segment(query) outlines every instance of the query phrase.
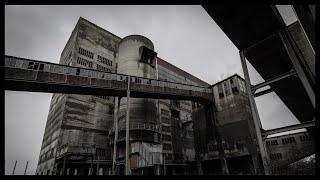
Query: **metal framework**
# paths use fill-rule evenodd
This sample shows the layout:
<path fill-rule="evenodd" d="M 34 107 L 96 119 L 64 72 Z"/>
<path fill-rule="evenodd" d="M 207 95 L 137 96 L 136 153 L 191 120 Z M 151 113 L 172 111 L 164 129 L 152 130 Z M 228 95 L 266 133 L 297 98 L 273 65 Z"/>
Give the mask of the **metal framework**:
<path fill-rule="evenodd" d="M 276 33 L 280 36 L 281 41 L 284 46 L 291 61 L 293 65 L 293 69 L 290 71 L 269 79 L 259 84 L 252 86 L 251 84 L 248 70 L 245 57 L 248 49 L 244 49 L 240 50 L 241 65 L 243 69 L 248 97 L 250 102 L 250 107 L 252 112 L 256 134 L 264 168 L 264 171 L 266 175 L 271 173 L 269 166 L 269 159 L 267 155 L 266 149 L 265 138 L 267 135 L 299 129 L 309 127 L 315 126 L 315 120 L 304 123 L 296 125 L 288 126 L 271 130 L 261 132 L 262 128 L 260 119 L 258 113 L 256 104 L 254 98 L 274 91 L 271 88 L 255 93 L 255 91 L 276 82 L 292 76 L 298 76 L 302 83 L 314 108 L 315 106 L 315 96 L 313 87 L 308 79 L 305 71 L 301 64 L 302 56 L 298 50 L 298 48 L 288 30 L 275 6 L 271 6 L 275 14 L 279 20 L 282 24 L 282 29 Z M 255 46 L 262 43 L 267 39 L 274 36 L 275 34 L 275 33 L 249 47 L 250 49 Z"/>
<path fill-rule="evenodd" d="M 252 113 L 257 139 L 263 164 L 265 174 L 269 176 L 270 172 L 268 164 L 268 157 L 267 155 L 265 142 L 263 142 L 260 129 L 260 121 L 259 116 L 257 111 L 253 93 L 251 87 L 250 79 L 248 70 L 245 58 L 245 50 L 241 50 L 240 53 L 241 62 L 244 74 L 245 79 L 245 83 L 248 96 Z M 257 169 L 257 167 L 254 168 Z"/>

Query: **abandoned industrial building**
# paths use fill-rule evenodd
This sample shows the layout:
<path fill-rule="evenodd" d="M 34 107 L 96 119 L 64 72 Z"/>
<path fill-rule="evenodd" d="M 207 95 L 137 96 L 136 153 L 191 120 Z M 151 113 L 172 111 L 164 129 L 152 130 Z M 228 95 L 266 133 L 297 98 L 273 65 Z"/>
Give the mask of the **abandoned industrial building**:
<path fill-rule="evenodd" d="M 61 55 L 60 64 L 84 68 L 95 69 L 99 71 L 117 73 L 141 77 L 133 79 L 135 83 L 140 83 L 144 78 L 148 78 L 211 88 L 213 92 L 214 106 L 207 106 L 198 101 L 188 100 L 137 98 L 130 98 L 130 117 L 129 170 L 130 174 L 144 175 L 163 174 L 236 174 L 240 173 L 249 174 L 256 174 L 262 171 L 262 160 L 260 155 L 244 79 L 237 75 L 232 76 L 213 85 L 207 83 L 180 69 L 157 56 L 152 42 L 145 37 L 138 35 L 132 35 L 121 38 L 80 17 Z M 126 140 L 126 121 L 127 99 L 119 96 L 82 95 L 53 93 L 43 140 L 36 174 L 59 175 L 100 175 L 125 174 Z M 304 150 L 313 149 L 312 137 L 305 133 L 289 135 L 281 141 L 277 138 L 270 138 L 266 143 L 269 154 L 269 158 L 277 163 L 287 160 L 289 155 L 282 149 L 276 148 L 281 144 L 304 143 Z M 295 151 L 291 153 L 301 152 L 301 148 Z M 114 117 L 118 123 L 114 124 Z M 300 135 L 300 139 L 295 138 Z"/>
<path fill-rule="evenodd" d="M 243 11 L 236 7 L 202 5 L 204 8 L 239 50 L 244 79 L 236 73 L 212 85 L 194 76 L 159 57 L 152 41 L 141 35 L 130 35 L 122 38 L 81 17 L 78 20 L 61 54 L 59 64 L 5 55 L 5 77 L 7 90 L 53 93 L 36 171 L 36 175 L 209 175 L 232 174 L 283 174 L 283 168 L 305 157 L 315 154 L 314 138 L 315 114 L 314 90 L 315 86 L 315 74 L 314 32 L 312 28 L 314 24 L 314 7 L 301 5 L 292 6 L 300 20 L 286 26 L 274 6 L 257 5 L 255 8 L 245 7 L 247 11 Z M 269 130 L 262 128 L 254 98 L 274 91 L 292 113 L 301 123 Z M 251 85 L 245 57 L 266 81 L 255 85 Z M 279 133 L 303 128 L 307 131 L 277 136 L 269 136 Z M 266 19 L 261 26 L 257 25 L 260 18 Z M 235 16 L 227 16 L 227 12 L 233 12 Z M 240 25 L 239 21 L 247 23 L 247 26 Z M 269 86 L 269 89 L 260 89 Z"/>

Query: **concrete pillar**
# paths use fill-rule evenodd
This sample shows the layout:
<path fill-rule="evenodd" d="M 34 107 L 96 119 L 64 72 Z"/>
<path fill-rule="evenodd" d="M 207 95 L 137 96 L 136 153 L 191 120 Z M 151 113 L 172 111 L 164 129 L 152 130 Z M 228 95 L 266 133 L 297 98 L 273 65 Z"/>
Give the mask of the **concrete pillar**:
<path fill-rule="evenodd" d="M 116 159 L 117 147 L 118 131 L 118 114 L 120 106 L 121 98 L 122 97 L 115 97 L 115 101 L 114 116 L 114 127 L 115 127 L 114 131 L 115 135 L 114 139 L 113 156 L 112 170 L 112 174 L 115 175 L 116 171 L 115 173 Z"/>
<path fill-rule="evenodd" d="M 75 168 L 74 175 L 77 175 L 77 168 Z"/>

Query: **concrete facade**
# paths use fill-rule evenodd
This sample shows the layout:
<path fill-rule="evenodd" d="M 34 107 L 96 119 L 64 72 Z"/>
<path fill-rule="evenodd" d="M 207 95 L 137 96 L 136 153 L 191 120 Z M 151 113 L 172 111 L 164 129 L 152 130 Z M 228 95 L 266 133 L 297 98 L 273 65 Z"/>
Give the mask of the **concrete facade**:
<path fill-rule="evenodd" d="M 66 174 L 67 168 L 62 172 L 63 166 L 64 154 L 69 153 L 89 152 L 93 153 L 94 159 L 106 160 L 111 159 L 111 149 L 108 145 L 108 130 L 113 126 L 113 121 L 114 97 L 104 96 L 77 95 L 53 94 L 53 96 L 44 137 L 42 148 L 40 153 L 39 164 L 37 170 L 37 174 L 46 174 L 49 172 L 55 174 Z M 120 38 L 96 26 L 84 19 L 80 18 L 67 43 L 61 55 L 60 63 L 77 67 L 84 67 L 109 72 L 115 72 L 116 68 L 115 57 L 117 48 Z M 73 169 L 68 173 L 75 173 L 76 170 L 78 174 L 84 173 L 79 169 Z M 46 162 L 48 151 L 53 151 L 50 156 L 51 160 Z M 50 127 L 51 120 L 58 123 L 52 123 L 55 127 Z M 105 166 L 104 174 L 108 173 Z M 84 128 L 87 130 L 82 130 Z"/>
<path fill-rule="evenodd" d="M 38 165 L 36 174 L 111 174 L 111 167 L 113 136 L 112 132 L 115 97 L 103 96 L 67 94 L 53 94 Z M 131 148 L 132 157 L 130 163 L 133 167 L 132 172 L 139 174 L 155 174 L 155 165 L 165 164 L 168 173 L 176 174 L 182 164 L 195 161 L 195 153 L 193 141 L 193 122 L 191 117 L 192 101 L 142 99 L 131 98 L 131 107 L 130 124 L 137 123 L 161 127 L 161 133 L 157 131 L 131 130 L 130 135 L 131 147 L 135 146 L 139 149 L 152 149 L 152 159 L 156 159 L 152 166 L 145 162 L 146 155 Z M 67 43 L 61 55 L 60 64 L 99 70 L 107 72 L 114 72 L 148 78 L 156 78 L 155 61 L 150 64 L 139 61 L 142 51 L 140 47 L 144 46 L 151 50 L 154 48 L 152 42 L 143 36 L 136 35 L 128 36 L 122 39 L 82 18 L 80 18 Z M 210 86 L 208 84 L 184 71 L 157 57 L 158 63 L 158 74 L 159 80 L 166 80 L 186 84 Z M 125 131 L 120 131 L 117 146 L 117 153 L 118 173 L 123 174 L 124 142 Z M 125 124 L 126 98 L 121 98 L 120 108 L 118 116 L 119 128 Z M 177 170 L 170 170 L 178 166 Z M 135 156 L 138 152 L 139 156 Z"/>

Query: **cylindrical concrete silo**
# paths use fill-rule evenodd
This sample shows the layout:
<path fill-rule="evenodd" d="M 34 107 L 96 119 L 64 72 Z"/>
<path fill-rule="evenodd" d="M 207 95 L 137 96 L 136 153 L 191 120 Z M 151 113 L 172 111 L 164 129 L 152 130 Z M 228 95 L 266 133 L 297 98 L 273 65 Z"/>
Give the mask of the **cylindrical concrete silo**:
<path fill-rule="evenodd" d="M 154 64 L 152 61 L 148 61 L 142 62 L 141 59 L 142 52 L 145 51 L 153 52 L 154 48 L 153 43 L 147 38 L 143 36 L 137 35 L 131 35 L 122 39 L 119 44 L 118 51 L 116 59 L 117 63 L 117 73 L 125 74 L 135 76 L 147 78 L 151 78 L 155 79 L 156 78 Z M 157 100 L 153 99 L 141 98 L 130 98 L 130 127 L 135 127 L 130 129 L 130 143 L 138 142 L 142 142 L 150 144 L 155 144 L 159 143 L 159 139 L 160 134 L 157 130 L 153 130 L 149 127 L 155 127 L 159 125 L 157 114 Z M 125 135 L 126 110 L 127 106 L 127 100 L 124 96 L 121 100 L 119 112 L 118 116 L 119 118 L 118 122 L 119 126 L 119 139 L 124 139 Z M 121 142 L 118 146 L 119 150 L 118 157 L 124 155 L 120 149 L 125 148 Z"/>

